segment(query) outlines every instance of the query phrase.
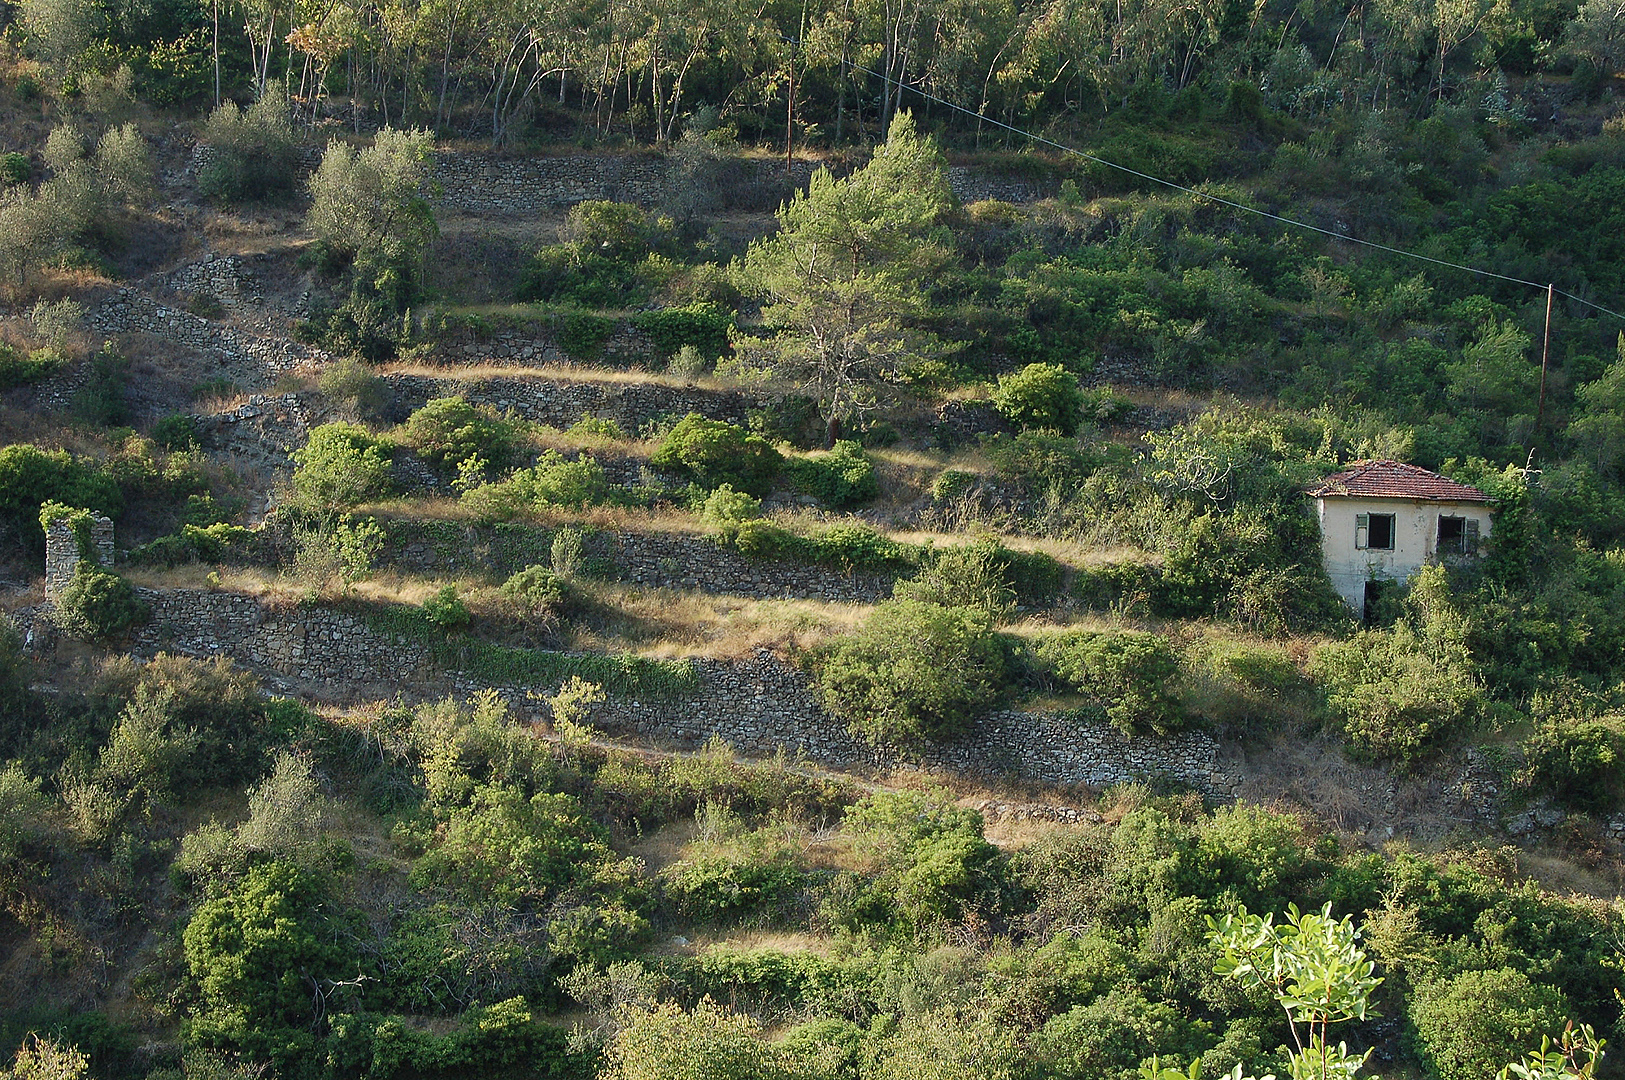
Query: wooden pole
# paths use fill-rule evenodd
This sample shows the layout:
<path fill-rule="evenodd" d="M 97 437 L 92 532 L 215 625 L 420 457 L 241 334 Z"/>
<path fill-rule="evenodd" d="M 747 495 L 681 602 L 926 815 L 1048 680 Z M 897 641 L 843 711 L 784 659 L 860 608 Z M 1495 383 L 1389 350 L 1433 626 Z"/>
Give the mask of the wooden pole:
<path fill-rule="evenodd" d="M 1541 374 L 1538 398 L 1535 434 L 1538 440 L 1541 431 L 1546 391 L 1553 298 L 1555 288 L 1554 284 L 1549 283 L 1546 303 L 1545 324 L 1542 353 Z"/>

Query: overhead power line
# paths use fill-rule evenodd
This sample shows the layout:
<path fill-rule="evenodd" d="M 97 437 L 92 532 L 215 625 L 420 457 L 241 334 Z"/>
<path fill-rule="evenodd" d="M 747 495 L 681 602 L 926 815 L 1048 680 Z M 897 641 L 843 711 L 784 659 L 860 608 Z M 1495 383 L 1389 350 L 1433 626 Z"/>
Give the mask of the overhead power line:
<path fill-rule="evenodd" d="M 1300 220 L 1276 214 L 1123 165 L 985 115 L 938 96 L 911 84 L 898 83 L 919 96 L 954 111 L 1071 155 L 1196 197 L 1288 226 L 1317 233 L 1342 242 L 1356 244 L 1414 260 L 1526 286 L 1548 293 L 1554 292 L 1578 303 L 1624 321 L 1625 315 L 1548 283 L 1541 283 L 1426 255 L 1335 231 Z M 888 76 L 852 62 L 851 68 L 886 81 Z"/>

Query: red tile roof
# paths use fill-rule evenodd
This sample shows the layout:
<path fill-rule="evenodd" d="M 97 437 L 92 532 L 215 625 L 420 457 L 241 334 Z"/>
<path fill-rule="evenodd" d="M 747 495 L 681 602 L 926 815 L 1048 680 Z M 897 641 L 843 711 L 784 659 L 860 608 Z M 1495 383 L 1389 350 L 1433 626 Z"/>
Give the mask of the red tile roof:
<path fill-rule="evenodd" d="M 1466 502 L 1488 502 L 1490 498 L 1480 490 L 1418 467 L 1390 460 L 1370 460 L 1352 463 L 1344 469 L 1327 477 L 1308 491 L 1314 497 L 1334 496 L 1374 497 Z"/>

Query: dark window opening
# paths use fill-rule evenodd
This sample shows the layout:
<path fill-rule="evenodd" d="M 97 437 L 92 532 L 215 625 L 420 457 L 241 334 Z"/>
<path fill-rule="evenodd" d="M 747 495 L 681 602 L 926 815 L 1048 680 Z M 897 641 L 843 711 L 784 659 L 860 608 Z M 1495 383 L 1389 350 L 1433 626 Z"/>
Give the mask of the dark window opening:
<path fill-rule="evenodd" d="M 1476 553 L 1478 543 L 1479 523 L 1477 519 L 1449 516 L 1441 516 L 1438 521 L 1437 551 L 1441 554 L 1453 554 L 1464 555 Z"/>
<path fill-rule="evenodd" d="M 1394 514 L 1359 514 L 1356 520 L 1356 548 L 1365 549 L 1392 550 L 1394 546 Z"/>
<path fill-rule="evenodd" d="M 1438 522 L 1438 537 L 1437 548 L 1440 553 L 1462 554 L 1465 535 L 1465 518 L 1441 516 Z"/>
<path fill-rule="evenodd" d="M 1382 618 L 1381 607 L 1383 598 L 1391 583 L 1386 581 L 1370 580 L 1365 583 L 1363 601 L 1362 620 L 1369 625 L 1378 621 Z"/>

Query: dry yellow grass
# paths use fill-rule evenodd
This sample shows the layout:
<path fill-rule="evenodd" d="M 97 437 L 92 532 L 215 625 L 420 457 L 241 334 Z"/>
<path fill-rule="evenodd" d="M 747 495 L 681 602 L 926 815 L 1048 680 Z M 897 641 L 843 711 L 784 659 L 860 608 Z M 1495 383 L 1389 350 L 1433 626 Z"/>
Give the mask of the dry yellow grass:
<path fill-rule="evenodd" d="M 601 614 L 587 617 L 571 634 L 571 644 L 579 648 L 607 651 L 635 651 L 658 657 L 710 656 L 724 658 L 746 657 L 761 647 L 781 652 L 808 648 L 829 637 L 855 629 L 872 610 L 871 606 L 827 603 L 809 600 L 757 600 L 662 588 L 652 589 L 615 583 L 587 583 L 582 587 Z"/>
<path fill-rule="evenodd" d="M 480 382 L 498 379 L 511 380 L 531 380 L 612 385 L 647 384 L 718 391 L 736 389 L 738 384 L 711 376 L 692 378 L 638 370 L 607 369 L 598 367 L 565 365 L 526 366 L 476 365 L 450 367 L 415 363 L 400 363 L 380 368 L 380 374 L 399 374 L 435 379 L 449 384 L 448 392 L 457 392 Z"/>

